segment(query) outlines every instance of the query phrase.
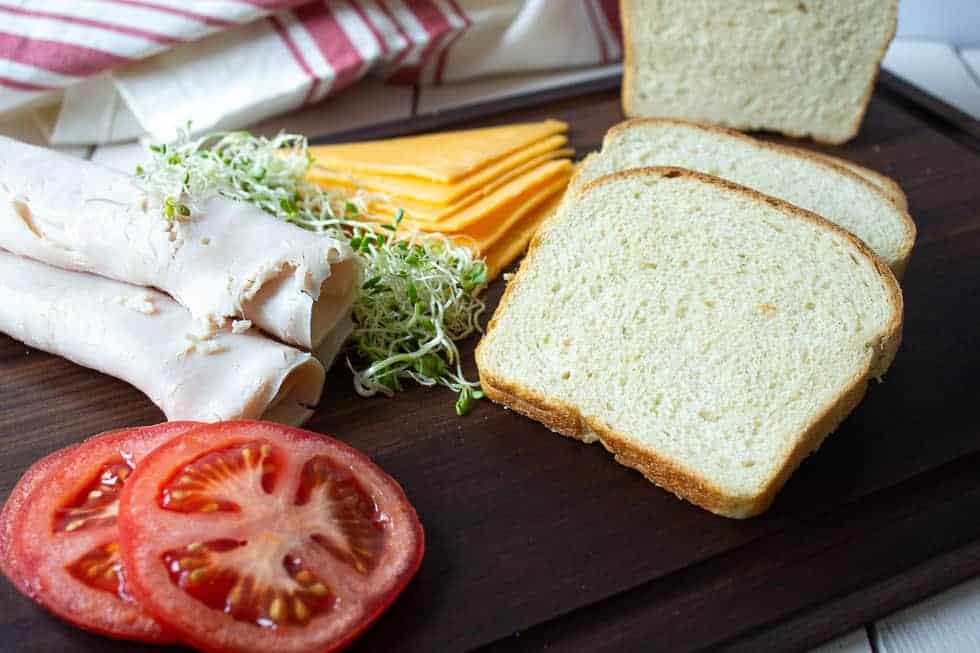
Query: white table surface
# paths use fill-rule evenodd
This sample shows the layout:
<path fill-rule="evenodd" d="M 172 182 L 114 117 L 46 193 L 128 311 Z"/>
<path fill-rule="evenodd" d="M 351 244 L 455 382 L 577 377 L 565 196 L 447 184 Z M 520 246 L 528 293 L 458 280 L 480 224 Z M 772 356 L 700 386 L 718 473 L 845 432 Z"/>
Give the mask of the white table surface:
<path fill-rule="evenodd" d="M 601 70 L 507 78 L 449 86 L 384 91 L 384 101 L 380 101 L 381 88 L 373 81 L 361 84 L 335 99 L 284 118 L 273 119 L 255 127 L 260 131 L 273 133 L 282 128 L 313 134 L 324 134 L 417 115 L 559 86 L 615 73 L 617 66 L 610 66 Z M 980 653 L 980 579 L 974 579 L 814 649 L 814 653 Z M 916 38 L 900 38 L 895 40 L 884 61 L 884 67 L 980 120 L 980 48 L 959 47 L 946 42 Z M 140 157 L 140 147 L 134 143 L 93 148 L 77 147 L 59 149 L 127 171 L 132 171 Z M 31 142 L 44 143 L 44 135 L 32 121 L 0 122 L 0 132 Z"/>

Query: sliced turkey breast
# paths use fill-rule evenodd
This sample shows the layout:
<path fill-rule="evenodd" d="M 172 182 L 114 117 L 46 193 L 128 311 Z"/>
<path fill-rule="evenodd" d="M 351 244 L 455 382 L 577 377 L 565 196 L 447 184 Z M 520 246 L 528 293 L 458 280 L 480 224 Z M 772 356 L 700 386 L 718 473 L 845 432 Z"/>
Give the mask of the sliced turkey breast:
<path fill-rule="evenodd" d="M 355 295 L 359 273 L 351 249 L 345 242 L 279 221 L 251 205 L 219 197 L 205 201 L 191 216 L 168 221 L 132 176 L 56 152 L 0 137 L 0 248 L 65 269 L 89 272 L 132 284 L 161 289 L 186 307 L 194 317 L 217 327 L 232 319 L 247 319 L 271 335 L 305 349 L 316 349 L 348 314 Z"/>
<path fill-rule="evenodd" d="M 325 373 L 322 364 L 310 354 L 268 338 L 241 321 L 222 329 L 201 331 L 201 324 L 182 306 L 161 292 L 90 274 L 64 270 L 0 250 L 0 331 L 29 345 L 121 379 L 141 390 L 172 420 L 216 421 L 240 418 L 266 419 L 297 426 L 307 420 L 321 396 Z M 336 334 L 330 333 L 325 340 L 336 340 Z M 347 328 L 342 319 L 340 329 Z"/>

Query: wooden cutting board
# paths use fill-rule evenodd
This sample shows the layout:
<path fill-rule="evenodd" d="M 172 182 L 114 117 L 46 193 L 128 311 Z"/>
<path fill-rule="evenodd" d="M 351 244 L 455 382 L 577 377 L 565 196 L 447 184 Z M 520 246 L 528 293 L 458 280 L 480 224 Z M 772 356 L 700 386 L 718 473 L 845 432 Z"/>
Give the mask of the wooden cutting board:
<path fill-rule="evenodd" d="M 415 389 L 392 399 L 356 399 L 342 365 L 330 374 L 326 395 L 309 428 L 337 437 L 363 450 L 403 484 L 425 524 L 428 548 L 420 573 L 393 608 L 353 648 L 358 651 L 555 650 L 565 651 L 726 649 L 737 650 L 803 649 L 980 572 L 980 433 L 976 412 L 980 399 L 980 134 L 975 122 L 886 75 L 876 92 L 859 139 L 833 152 L 893 176 L 907 192 L 920 233 L 904 283 L 907 312 L 904 343 L 884 384 L 873 384 L 864 402 L 791 480 L 769 513 L 748 521 L 729 521 L 701 511 L 646 482 L 638 473 L 615 464 L 605 450 L 553 435 L 536 423 L 485 401 L 463 420 L 453 413 L 453 398 L 447 391 Z M 4 499 L 21 473 L 38 457 L 90 434 L 110 428 L 158 422 L 163 416 L 132 388 L 0 336 L 0 494 Z M 571 140 L 581 155 L 597 147 L 606 128 L 621 119 L 617 88 L 602 82 L 360 131 L 355 137 L 377 137 L 445 127 L 470 127 L 553 117 L 571 123 Z M 131 651 L 141 647 L 91 636 L 51 618 L 5 583 L 0 584 L 0 641 L 5 651 Z M 504 288 L 499 280 L 487 292 L 492 308 Z M 475 341 L 462 347 L 470 358 Z"/>

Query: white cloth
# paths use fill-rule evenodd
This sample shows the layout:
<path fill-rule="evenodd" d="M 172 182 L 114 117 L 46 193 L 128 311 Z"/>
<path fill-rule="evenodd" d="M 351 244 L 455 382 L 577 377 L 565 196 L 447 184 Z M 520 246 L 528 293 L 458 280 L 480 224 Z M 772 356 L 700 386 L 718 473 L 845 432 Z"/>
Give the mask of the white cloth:
<path fill-rule="evenodd" d="M 369 74 L 395 84 L 438 84 L 500 74 L 606 65 L 622 58 L 617 0 L 253 0 L 246 2 L 213 0 L 0 0 L 0 115 L 60 101 L 60 111 L 45 111 L 38 119 L 47 129 L 51 144 L 113 143 L 146 133 L 169 140 L 175 128 L 192 120 L 195 131 L 239 127 L 322 100 Z"/>

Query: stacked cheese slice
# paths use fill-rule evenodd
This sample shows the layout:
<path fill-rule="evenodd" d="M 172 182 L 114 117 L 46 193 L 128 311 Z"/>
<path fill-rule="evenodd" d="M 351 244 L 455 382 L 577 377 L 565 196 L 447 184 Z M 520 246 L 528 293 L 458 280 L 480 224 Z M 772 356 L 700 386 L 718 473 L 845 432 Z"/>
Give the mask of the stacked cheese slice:
<path fill-rule="evenodd" d="M 489 279 L 494 277 L 524 251 L 537 226 L 557 206 L 572 173 L 571 150 L 566 148 L 567 124 L 556 120 L 358 143 L 311 147 L 314 160 L 309 179 L 336 193 L 367 198 L 369 219 L 391 224 L 400 210 L 404 212 L 400 228 L 443 233 L 486 259 Z"/>

